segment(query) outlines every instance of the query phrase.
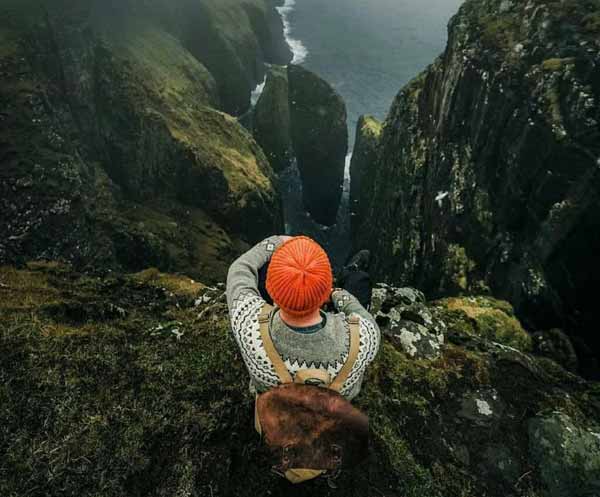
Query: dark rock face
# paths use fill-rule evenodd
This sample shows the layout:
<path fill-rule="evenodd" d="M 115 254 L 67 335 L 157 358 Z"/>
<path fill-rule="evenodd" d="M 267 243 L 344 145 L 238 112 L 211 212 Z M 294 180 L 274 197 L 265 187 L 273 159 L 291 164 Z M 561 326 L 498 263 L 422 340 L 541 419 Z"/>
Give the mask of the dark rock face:
<path fill-rule="evenodd" d="M 152 269 L 134 274 L 81 275 L 57 263 L 31 263 L 21 270 L 0 266 L 0 378 L 0 424 L 3 436 L 0 446 L 1 495 L 29 495 L 36 497 L 94 494 L 109 497 L 129 495 L 238 497 L 306 495 L 334 496 L 439 497 L 568 497 L 597 495 L 600 465 L 600 390 L 547 359 L 536 358 L 505 344 L 502 333 L 495 341 L 476 329 L 467 313 L 443 302 L 427 303 L 422 293 L 410 288 L 399 289 L 380 284 L 373 295 L 373 307 L 384 332 L 380 353 L 369 369 L 356 405 L 370 417 L 371 439 L 369 460 L 352 472 L 343 471 L 333 490 L 323 478 L 294 487 L 270 471 L 271 457 L 252 427 L 254 398 L 248 390 L 248 376 L 231 332 L 223 289 L 206 287 L 188 277 L 165 274 Z M 397 338 L 407 329 L 419 329 L 419 340 L 416 334 Z M 473 313 L 485 300 L 468 301 Z M 496 302 L 497 308 L 508 309 L 508 303 Z"/>
<path fill-rule="evenodd" d="M 357 124 L 355 145 L 350 166 L 351 186 L 350 197 L 351 221 L 352 236 L 354 246 L 362 243 L 360 230 L 362 223 L 369 220 L 363 219 L 363 207 L 371 203 L 369 196 L 373 188 L 373 181 L 377 167 L 380 140 L 382 131 L 382 124 L 371 116 L 361 116 Z"/>
<path fill-rule="evenodd" d="M 551 497 L 597 495 L 600 491 L 600 432 L 591 428 L 584 429 L 576 424 L 569 415 L 559 412 L 554 412 L 529 420 L 529 434 L 531 458 L 541 469 L 541 477 L 548 490 L 543 494 Z"/>
<path fill-rule="evenodd" d="M 331 225 L 335 223 L 341 197 L 346 155 L 348 147 L 346 104 L 332 87 L 316 75 L 299 66 L 290 65 L 288 69 L 290 114 L 291 118 L 291 136 L 302 180 L 304 202 L 308 211 L 317 222 L 324 225 Z"/>
<path fill-rule="evenodd" d="M 215 78 L 219 91 L 223 110 L 233 115 L 241 115 L 249 109 L 251 91 L 264 77 L 264 63 L 285 64 L 291 61 L 292 55 L 283 35 L 283 24 L 272 0 L 204 0 L 199 2 L 191 2 L 182 32 L 182 38 L 186 48 L 204 64 Z"/>
<path fill-rule="evenodd" d="M 0 22 L 2 38 L 0 54 L 3 82 L 0 91 L 0 165 L 0 261 L 13 263 L 40 258 L 52 259 L 63 258 L 81 266 L 103 266 L 139 269 L 150 265 L 197 274 L 211 268 L 215 279 L 226 272 L 227 263 L 246 242 L 254 242 L 282 227 L 280 201 L 273 184 L 273 172 L 261 149 L 234 118 L 214 109 L 220 105 L 219 88 L 210 72 L 141 6 L 132 18 L 124 3 L 122 15 L 115 17 L 89 3 L 63 6 L 59 1 L 45 16 L 32 6 L 11 8 Z"/>
<path fill-rule="evenodd" d="M 256 140 L 259 144 L 276 172 L 282 171 L 291 165 L 294 157 L 294 152 L 291 140 L 291 127 L 287 71 L 285 67 L 272 66 L 268 73 L 264 90 L 255 107 L 253 118 L 253 133 Z"/>
<path fill-rule="evenodd" d="M 596 290 L 600 277 L 597 255 L 600 251 L 600 41 L 599 2 L 566 2 L 467 1 L 450 23 L 448 45 L 444 55 L 400 92 L 391 109 L 382 135 L 380 158 L 373 170 L 374 178 L 358 208 L 361 221 L 357 234 L 358 248 L 371 248 L 378 277 L 418 285 L 434 296 L 489 292 L 511 301 L 530 327 L 542 329 L 557 327 L 581 336 L 583 342 L 598 352 Z M 592 375 L 593 365 L 590 361 L 580 367 Z"/>

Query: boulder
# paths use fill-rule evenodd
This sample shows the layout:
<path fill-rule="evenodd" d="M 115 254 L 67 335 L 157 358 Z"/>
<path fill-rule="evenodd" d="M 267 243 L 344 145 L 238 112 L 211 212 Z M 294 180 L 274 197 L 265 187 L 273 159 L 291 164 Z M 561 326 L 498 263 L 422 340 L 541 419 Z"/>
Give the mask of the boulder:
<path fill-rule="evenodd" d="M 579 361 L 572 343 L 568 336 L 561 329 L 552 329 L 550 330 L 538 331 L 532 334 L 533 341 L 533 345 L 535 353 L 552 359 L 569 371 L 576 372 L 578 368 Z"/>

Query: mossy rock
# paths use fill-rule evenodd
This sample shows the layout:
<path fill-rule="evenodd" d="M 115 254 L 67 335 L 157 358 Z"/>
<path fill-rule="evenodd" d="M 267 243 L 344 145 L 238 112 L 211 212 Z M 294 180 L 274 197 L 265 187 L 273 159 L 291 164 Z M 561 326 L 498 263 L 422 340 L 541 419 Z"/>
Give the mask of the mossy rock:
<path fill-rule="evenodd" d="M 465 297 L 463 298 L 449 298 L 438 301 L 435 303 L 459 318 L 453 327 L 461 333 L 475 334 L 522 351 L 532 351 L 532 339 L 530 334 L 524 329 L 519 321 L 515 316 L 513 307 L 507 302 L 487 297 Z"/>

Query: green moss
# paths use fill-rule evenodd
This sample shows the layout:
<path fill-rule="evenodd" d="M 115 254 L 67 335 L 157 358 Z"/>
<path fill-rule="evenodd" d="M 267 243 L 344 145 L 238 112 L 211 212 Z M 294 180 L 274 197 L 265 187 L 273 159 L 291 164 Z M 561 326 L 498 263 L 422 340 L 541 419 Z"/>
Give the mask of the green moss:
<path fill-rule="evenodd" d="M 546 71 L 553 72 L 558 71 L 565 67 L 565 66 L 570 65 L 575 63 L 575 58 L 554 58 L 550 59 L 542 61 L 542 68 Z"/>
<path fill-rule="evenodd" d="M 444 273 L 448 281 L 443 283 L 447 288 L 452 290 L 457 289 L 460 291 L 465 291 L 469 288 L 470 280 L 469 282 L 470 273 L 477 267 L 475 262 L 469 258 L 465 248 L 459 245 L 453 244 L 449 244 L 446 257 L 444 261 Z"/>
<path fill-rule="evenodd" d="M 475 297 L 471 298 L 450 298 L 436 302 L 449 311 L 458 311 L 459 319 L 453 321 L 459 332 L 470 334 L 476 334 L 523 351 L 529 351 L 532 347 L 532 338 L 514 315 L 514 310 L 508 302 L 502 301 L 487 297 Z"/>
<path fill-rule="evenodd" d="M 277 497 L 290 494 L 290 486 L 269 471 L 270 460 L 252 427 L 252 398 L 247 388 L 248 376 L 229 327 L 226 304 L 221 297 L 196 306 L 193 299 L 202 286 L 181 275 L 171 275 L 152 270 L 134 274 L 81 275 L 63 264 L 36 262 L 21 270 L 0 267 L 0 451 L 0 494 L 51 497 L 68 494 L 113 496 L 138 495 L 161 497 L 172 495 L 253 496 L 267 494 Z M 475 456 L 496 443 L 508 447 L 518 460 L 528 460 L 524 413 L 561 407 L 578 423 L 586 417 L 597 418 L 595 390 L 516 351 L 500 351 L 501 357 L 448 344 L 437 361 L 415 361 L 384 339 L 379 355 L 369 368 L 357 405 L 370 416 L 372 439 L 370 460 L 351 473 L 345 472 L 332 490 L 325 481 L 308 482 L 297 490 L 325 497 L 379 495 L 393 496 L 478 497 L 485 494 L 500 495 L 514 490 L 514 482 L 499 483 L 490 479 Z M 492 390 L 505 409 L 496 428 L 480 427 L 459 417 L 460 398 Z M 506 309 L 504 302 L 477 299 L 486 310 Z M 471 465 L 454 456 L 457 449 L 471 454 Z M 536 484 L 536 472 L 515 495 Z M 30 295 L 28 305 L 16 305 Z"/>
<path fill-rule="evenodd" d="M 590 34 L 599 33 L 600 31 L 600 13 L 596 12 L 597 13 L 591 13 L 587 15 L 583 18 L 583 24 L 585 31 Z"/>
<path fill-rule="evenodd" d="M 495 14 L 491 15 L 486 15 L 480 18 L 479 23 L 482 29 L 481 33 L 482 41 L 487 47 L 504 50 L 510 50 L 517 43 L 518 39 L 519 22 L 516 18 L 510 15 L 501 16 Z"/>
<path fill-rule="evenodd" d="M 378 120 L 372 116 L 363 116 L 362 123 L 362 132 L 376 140 L 379 139 L 383 130 L 383 123 Z"/>

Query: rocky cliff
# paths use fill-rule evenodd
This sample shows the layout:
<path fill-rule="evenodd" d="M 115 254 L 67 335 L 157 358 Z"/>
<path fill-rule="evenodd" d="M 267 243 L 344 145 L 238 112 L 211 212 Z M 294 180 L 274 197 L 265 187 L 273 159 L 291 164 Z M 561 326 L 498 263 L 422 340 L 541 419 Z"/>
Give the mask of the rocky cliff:
<path fill-rule="evenodd" d="M 371 193 L 379 156 L 379 147 L 382 130 L 382 124 L 372 116 L 361 116 L 357 124 L 355 143 L 350 166 L 351 187 L 350 192 L 351 232 L 354 245 L 361 245 L 362 241 L 361 226 L 366 221 L 363 217 L 364 207 L 370 204 L 373 200 L 369 197 Z"/>
<path fill-rule="evenodd" d="M 295 156 L 291 135 L 291 123 L 289 99 L 289 85 L 286 67 L 272 66 L 268 72 L 264 89 L 253 112 L 253 135 L 265 153 L 275 171 L 281 172 L 291 165 Z"/>
<path fill-rule="evenodd" d="M 531 328 L 562 327 L 577 338 L 580 353 L 586 357 L 586 349 L 600 350 L 595 326 L 597 315 L 595 294 L 600 275 L 597 258 L 600 248 L 600 49 L 600 1 L 487 0 L 466 1 L 449 25 L 449 42 L 443 55 L 399 93 L 386 120 L 380 142 L 379 157 L 370 168 L 375 177 L 360 196 L 358 246 L 372 248 L 378 277 L 414 284 L 436 296 L 489 291 L 511 301 Z M 588 356 L 584 368 L 599 374 L 594 359 Z"/>
<path fill-rule="evenodd" d="M 273 8 L 268 1 L 180 3 L 177 9 L 169 2 L 121 2 L 117 4 L 93 1 L 37 3 L 6 0 L 0 7 L 0 66 L 2 74 L 0 93 L 0 227 L 0 261 L 17 262 L 39 258 L 63 258 L 81 266 L 142 268 L 152 264 L 166 269 L 223 275 L 230 260 L 244 245 L 282 228 L 280 200 L 274 187 L 272 170 L 261 149 L 235 119 L 218 109 L 232 110 L 233 100 L 247 106 L 253 79 L 262 77 L 258 68 L 266 57 L 282 57 L 265 49 L 271 44 L 266 16 Z M 211 19 L 234 15 L 244 29 L 232 23 L 220 30 L 219 39 L 227 37 L 230 59 L 221 54 L 219 70 L 196 49 L 199 43 L 188 36 L 198 7 Z M 232 70 L 228 84 L 237 84 L 235 57 L 254 67 L 235 91 L 222 83 L 220 71 Z M 202 50 L 223 50 L 217 39 L 214 44 L 202 43 Z M 238 46 L 231 37 L 241 37 Z"/>
<path fill-rule="evenodd" d="M 334 225 L 341 198 L 346 155 L 348 148 L 347 116 L 345 103 L 341 97 L 330 85 L 313 73 L 299 66 L 290 65 L 288 69 L 290 110 L 291 118 L 291 134 L 303 186 L 303 198 L 308 211 L 317 222 L 324 225 Z"/>
<path fill-rule="evenodd" d="M 290 65 L 286 68 L 272 67 L 267 78 L 264 91 L 258 101 L 253 116 L 254 136 L 265 151 L 275 169 L 281 171 L 296 160 L 301 177 L 303 202 L 305 208 L 317 223 L 329 226 L 334 224 L 341 200 L 345 163 L 348 146 L 346 105 L 340 95 L 323 79 L 300 66 Z"/>
<path fill-rule="evenodd" d="M 420 291 L 379 286 L 374 292 L 373 309 L 384 335 L 381 351 L 367 376 L 357 405 L 371 417 L 370 459 L 353 473 L 344 472 L 331 489 L 323 479 L 294 486 L 271 472 L 268 455 L 253 428 L 253 398 L 248 390 L 248 377 L 230 329 L 222 287 L 208 287 L 187 277 L 170 275 L 151 270 L 135 274 L 80 275 L 65 265 L 32 263 L 22 270 L 0 267 L 0 379 L 0 494 L 51 497 L 68 495 L 137 496 L 288 496 L 292 495 L 416 497 L 568 497 L 597 495 L 600 491 L 600 391 L 597 386 L 565 371 L 552 359 L 530 356 L 531 340 L 507 303 L 484 297 L 427 302 Z"/>

